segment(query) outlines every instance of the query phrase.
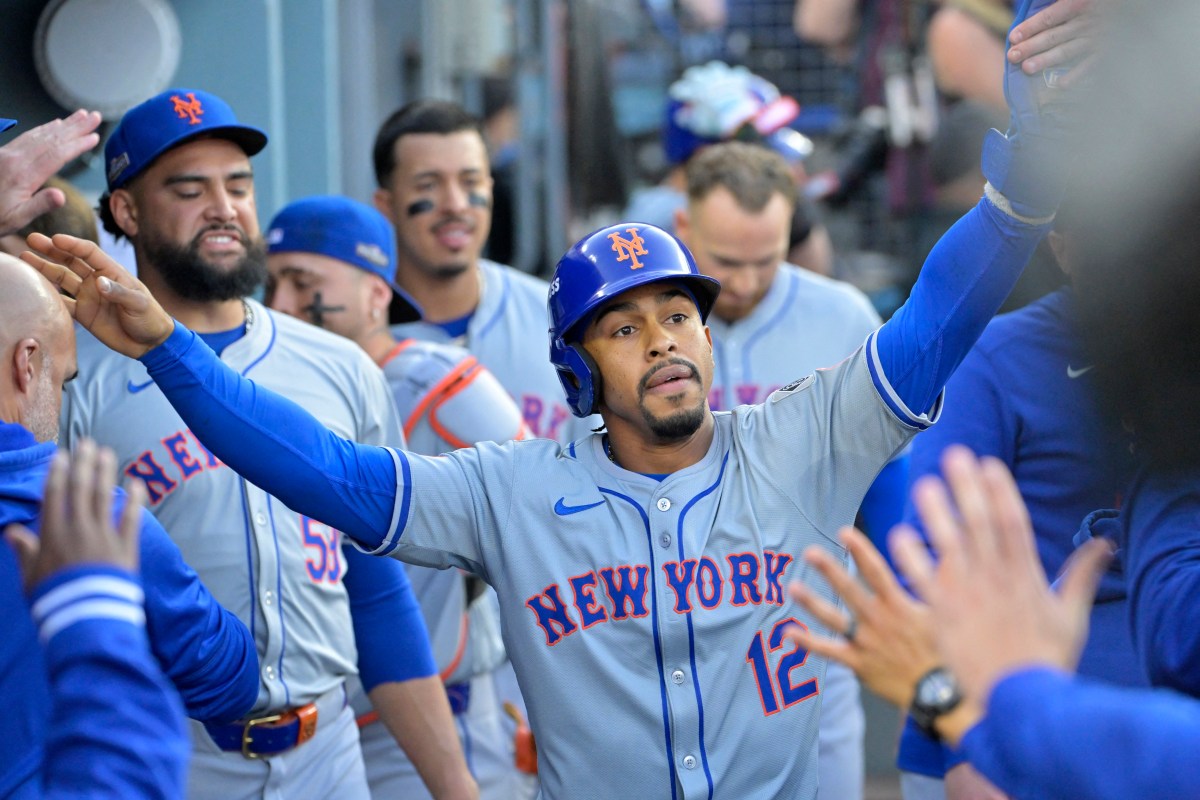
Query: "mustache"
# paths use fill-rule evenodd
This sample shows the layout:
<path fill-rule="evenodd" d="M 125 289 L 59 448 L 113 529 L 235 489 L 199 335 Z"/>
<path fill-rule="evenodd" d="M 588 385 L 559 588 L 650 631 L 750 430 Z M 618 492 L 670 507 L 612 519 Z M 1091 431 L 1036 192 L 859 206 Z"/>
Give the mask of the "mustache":
<path fill-rule="evenodd" d="M 434 225 L 433 230 L 436 232 L 440 231 L 442 228 L 451 225 L 462 225 L 473 231 L 475 228 L 475 224 L 474 220 L 468 217 L 464 217 L 455 215 L 444 218 Z"/>
<path fill-rule="evenodd" d="M 658 372 L 670 366 L 682 366 L 687 368 L 690 372 L 690 377 L 699 381 L 699 375 L 697 367 L 691 362 L 679 357 L 673 357 L 657 364 L 644 374 L 640 380 L 638 386 L 638 393 L 639 397 L 643 397 L 649 382 L 654 376 Z"/>

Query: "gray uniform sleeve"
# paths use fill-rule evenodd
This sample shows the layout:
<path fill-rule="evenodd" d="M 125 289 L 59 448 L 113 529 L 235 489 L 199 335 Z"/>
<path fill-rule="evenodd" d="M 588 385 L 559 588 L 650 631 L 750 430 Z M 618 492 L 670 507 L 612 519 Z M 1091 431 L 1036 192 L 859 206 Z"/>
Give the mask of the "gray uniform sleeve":
<path fill-rule="evenodd" d="M 818 529 L 833 539 L 838 527 L 852 520 L 871 482 L 886 463 L 907 444 L 917 430 L 901 422 L 881 400 L 866 364 L 866 350 L 862 348 L 834 368 L 822 369 L 773 393 L 764 403 L 735 410 L 735 437 L 748 452 L 745 462 L 756 466 L 760 479 L 771 482 L 797 501 L 799 511 Z M 935 417 L 940 405 L 929 416 Z"/>
<path fill-rule="evenodd" d="M 490 582 L 486 564 L 512 511 L 518 460 L 515 450 L 521 443 L 484 443 L 437 457 L 424 457 L 396 450 L 391 451 L 395 461 L 398 489 L 395 517 L 388 535 L 376 553 L 392 555 L 410 563 L 440 568 L 456 566 L 477 574 Z"/>

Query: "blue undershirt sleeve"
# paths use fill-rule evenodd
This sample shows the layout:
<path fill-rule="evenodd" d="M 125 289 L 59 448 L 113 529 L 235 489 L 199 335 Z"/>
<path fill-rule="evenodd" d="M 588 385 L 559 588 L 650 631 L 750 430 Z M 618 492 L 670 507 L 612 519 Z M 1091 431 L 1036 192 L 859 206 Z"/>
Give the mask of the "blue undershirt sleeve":
<path fill-rule="evenodd" d="M 383 682 L 398 682 L 438 675 L 424 619 L 403 565 L 395 560 L 367 555 L 349 546 L 342 550 L 346 560 L 347 570 L 343 580 L 347 590 L 357 647 L 360 677 L 367 693 Z"/>
<path fill-rule="evenodd" d="M 1158 800 L 1181 800 L 1200 797 L 1200 763 L 1194 755 L 1200 750 L 1200 701 L 1165 690 L 1128 689 L 1091 681 L 1048 668 L 1031 668 L 1009 675 L 996 685 L 989 699 L 987 716 L 964 736 L 963 745 L 973 765 L 999 788 L 1012 796 L 1026 798 L 1070 797 L 1074 800 L 1123 800 L 1154 797 Z"/>
<path fill-rule="evenodd" d="M 334 434 L 300 406 L 250 381 L 225 365 L 194 333 L 177 322 L 175 329 L 166 342 L 143 355 L 141 359 L 152 378 L 199 440 L 225 464 L 296 511 L 331 525 L 370 549 L 376 549 L 391 527 L 397 492 L 397 476 L 392 454 L 387 448 L 357 444 Z"/>
<path fill-rule="evenodd" d="M 1050 223 L 1035 225 L 1023 222 L 999 210 L 985 197 L 945 233 L 931 251 L 907 302 L 868 340 L 871 372 L 883 399 L 900 419 L 922 429 L 928 425 L 918 417 L 932 410 L 951 373 L 958 366 L 1009 293 Z"/>

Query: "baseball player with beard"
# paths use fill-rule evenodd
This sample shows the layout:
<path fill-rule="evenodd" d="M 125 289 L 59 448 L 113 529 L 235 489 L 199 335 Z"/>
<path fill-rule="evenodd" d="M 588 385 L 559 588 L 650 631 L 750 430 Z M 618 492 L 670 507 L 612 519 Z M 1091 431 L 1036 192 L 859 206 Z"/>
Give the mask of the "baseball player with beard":
<path fill-rule="evenodd" d="M 388 306 L 396 302 L 413 305 L 395 286 L 395 230 L 377 210 L 344 197 L 320 196 L 294 201 L 279 212 L 268 227 L 268 306 L 356 341 L 383 370 L 397 404 L 410 451 L 433 456 L 478 442 L 525 438 L 525 430 L 518 408 L 496 379 L 466 351 L 449 345 L 394 338 L 387 325 Z M 458 571 L 406 566 L 430 633 L 434 653 L 458 727 L 462 747 L 483 799 L 513 800 L 535 779 L 516 770 L 512 735 L 507 731 L 491 673 L 506 661 L 493 591 L 478 579 Z M 416 798 L 429 796 L 417 773 L 361 693 L 351 695 L 358 717 L 368 779 L 374 797 Z"/>
<path fill-rule="evenodd" d="M 547 282 L 481 257 L 492 223 L 492 181 L 488 152 L 479 121 L 460 106 L 441 100 L 418 100 L 399 109 L 379 126 L 372 155 L 378 187 L 374 197 L 375 206 L 391 221 L 397 232 L 396 284 L 414 297 L 424 311 L 422 320 L 394 326 L 395 336 L 457 345 L 472 353 L 516 401 L 530 435 L 567 443 L 600 425 L 598 418 L 577 419 L 563 401 L 560 385 L 552 367 L 543 359 L 530 356 L 545 350 L 545 313 Z M 510 664 L 493 672 L 501 700 L 524 715 L 524 703 Z"/>
<path fill-rule="evenodd" d="M 478 446 L 433 458 L 357 443 L 332 432 L 303 410 L 228 367 L 186 326 L 171 319 L 146 289 L 94 246 L 68 237 L 33 237 L 27 259 L 74 298 L 75 317 L 112 348 L 136 358 L 213 454 L 309 516 L 332 525 L 378 555 L 394 554 L 414 564 L 469 568 L 498 591 L 505 641 L 526 697 L 539 746 L 539 774 L 546 797 L 816 797 L 816 726 L 824 660 L 782 642 L 784 629 L 796 621 L 826 632 L 813 618 L 784 604 L 783 585 L 799 577 L 830 599 L 830 585 L 802 568 L 796 556 L 814 544 L 845 560 L 835 532 L 851 519 L 876 472 L 939 413 L 943 384 L 1000 305 L 1052 218 L 1062 190 L 1054 165 L 1065 160 L 1072 138 L 1060 119 L 1039 110 L 1032 82 L 1009 81 L 1014 112 L 1008 135 L 993 132 L 984 153 L 985 195 L 934 247 L 906 304 L 847 360 L 784 386 L 760 404 L 711 413 L 712 347 L 704 324 L 720 287 L 698 273 L 688 250 L 659 228 L 629 224 L 602 229 L 580 240 L 560 261 L 549 289 L 551 358 L 575 415 L 599 411 L 606 428 L 564 447 L 545 439 Z"/>
<path fill-rule="evenodd" d="M 445 742 L 455 743 L 452 717 L 434 666 L 420 613 L 404 572 L 343 546 L 338 531 L 296 510 L 227 467 L 227 463 L 202 446 L 143 369 L 106 351 L 92 336 L 79 337 L 80 378 L 69 386 L 63 408 L 63 432 L 70 443 L 88 435 L 115 449 L 122 473 L 147 484 L 152 510 L 221 603 L 248 625 L 257 645 L 261 669 L 258 698 L 250 715 L 233 724 L 192 724 L 193 756 L 188 788 L 191 797 L 368 797 L 354 714 L 347 704 L 346 681 L 358 674 L 399 739 L 410 728 L 415 741 L 427 742 L 434 727 Z M 102 199 L 102 220 L 134 242 L 140 272 L 157 298 L 194 327 L 231 367 L 287 394 L 332 429 L 356 441 L 393 444 L 404 440 L 383 375 L 359 349 L 338 337 L 270 311 L 247 297 L 265 277 L 265 249 L 258 231 L 250 157 L 266 145 L 264 133 L 241 123 L 222 99 L 199 90 L 172 89 L 128 110 L 105 146 L 109 193 Z M 473 797 L 476 789 L 455 746 L 436 752 L 422 770 L 440 796 Z"/>

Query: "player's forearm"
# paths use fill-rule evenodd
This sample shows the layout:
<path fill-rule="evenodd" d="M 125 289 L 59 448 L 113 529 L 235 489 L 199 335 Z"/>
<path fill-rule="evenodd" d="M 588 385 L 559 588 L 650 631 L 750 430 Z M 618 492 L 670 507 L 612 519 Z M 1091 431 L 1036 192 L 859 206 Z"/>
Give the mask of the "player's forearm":
<path fill-rule="evenodd" d="M 256 384 L 229 368 L 193 333 L 178 323 L 168 340 L 141 358 L 152 378 L 199 440 L 221 461 L 298 512 L 330 525 L 366 545 L 375 547 L 390 528 L 397 487 L 393 457 L 383 448 L 359 445 L 334 434 L 300 406 Z"/>
<path fill-rule="evenodd" d="M 986 197 L 947 231 L 929 254 L 907 302 L 880 329 L 875 338 L 879 365 L 900 400 L 916 415 L 930 410 L 954 369 L 961 362 L 1011 290 L 1050 224 L 1028 224 L 1000 210 Z"/>
<path fill-rule="evenodd" d="M 439 800 L 475 800 L 479 797 L 478 788 L 467 767 L 443 683 L 436 677 L 380 684 L 367 695 L 391 733 L 417 769 L 430 793 Z"/>
<path fill-rule="evenodd" d="M 1200 746 L 1200 702 L 1162 690 L 1137 690 L 1103 685 L 1050 669 L 1028 669 L 1006 677 L 993 689 L 986 718 L 962 740 L 973 765 L 1000 788 L 1015 797 L 1069 797 L 1079 800 L 1124 800 L 1138 796 L 1163 799 L 1200 797 L 1200 768 L 1194 756 Z"/>
<path fill-rule="evenodd" d="M 344 581 L 347 590 L 358 653 L 358 668 L 364 688 L 369 692 L 379 684 L 436 676 L 438 672 L 424 619 L 403 566 L 398 561 L 367 555 L 348 547 L 343 550 L 347 568 Z"/>
<path fill-rule="evenodd" d="M 140 587 L 118 570 L 82 567 L 52 577 L 33 597 L 41 635 L 46 641 L 46 659 L 54 705 L 49 723 L 42 795 L 46 798 L 90 797 L 103 798 L 175 798 L 183 795 L 189 750 L 181 704 L 151 656 L 141 615 Z"/>

